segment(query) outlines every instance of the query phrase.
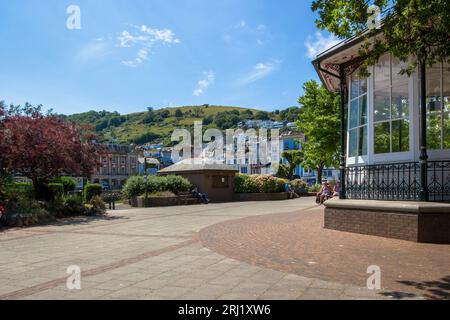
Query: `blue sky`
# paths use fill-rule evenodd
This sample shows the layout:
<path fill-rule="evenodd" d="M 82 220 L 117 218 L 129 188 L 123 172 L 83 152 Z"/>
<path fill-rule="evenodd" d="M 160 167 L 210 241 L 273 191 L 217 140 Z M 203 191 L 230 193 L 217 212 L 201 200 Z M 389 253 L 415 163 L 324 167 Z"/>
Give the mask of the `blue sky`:
<path fill-rule="evenodd" d="M 310 9 L 310 0 L 223 0 L 219 1 L 197 0 L 0 0 L 0 38 L 3 45 L 0 51 L 0 99 L 9 103 L 22 104 L 27 101 L 33 104 L 41 104 L 58 112 L 68 114 L 94 110 L 114 110 L 124 113 L 144 111 L 148 107 L 160 108 L 170 106 L 212 104 L 251 107 L 267 110 L 281 109 L 297 104 L 303 82 L 318 78 L 311 64 L 311 56 L 337 41 L 325 33 L 319 34 L 314 23 L 314 15 Z M 81 30 L 70 30 L 65 26 L 69 15 L 66 11 L 70 5 L 77 5 L 81 11 Z"/>

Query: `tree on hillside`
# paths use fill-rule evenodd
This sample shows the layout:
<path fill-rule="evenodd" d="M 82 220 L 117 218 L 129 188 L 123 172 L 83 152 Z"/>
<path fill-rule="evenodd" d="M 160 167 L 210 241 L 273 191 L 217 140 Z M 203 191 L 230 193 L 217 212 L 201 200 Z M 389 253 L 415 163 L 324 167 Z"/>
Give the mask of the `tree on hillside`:
<path fill-rule="evenodd" d="M 290 107 L 286 109 L 281 111 L 280 113 L 280 117 L 283 121 L 284 120 L 291 122 L 294 122 L 298 120 L 300 109 L 299 107 Z"/>
<path fill-rule="evenodd" d="M 184 116 L 183 112 L 179 109 L 176 109 L 175 116 L 177 118 L 182 118 Z"/>
<path fill-rule="evenodd" d="M 303 85 L 304 95 L 299 98 L 299 103 L 301 107 L 298 123 L 299 129 L 304 133 L 306 140 L 303 145 L 303 165 L 307 168 L 317 170 L 318 174 L 318 182 L 320 183 L 322 179 L 322 172 L 325 167 L 338 166 L 338 160 L 340 144 L 340 134 L 339 129 L 340 125 L 339 100 L 339 95 L 328 91 L 323 86 L 312 80 Z"/>
<path fill-rule="evenodd" d="M 372 5 L 378 6 L 383 14 L 383 26 L 379 28 L 370 28 L 365 35 L 365 43 L 360 53 L 361 56 L 366 58 L 363 65 L 362 73 L 367 75 L 367 66 L 374 64 L 382 53 L 389 52 L 404 62 L 409 61 L 409 67 L 404 71 L 411 73 L 418 64 L 425 65 L 431 65 L 437 62 L 449 61 L 450 51 L 449 31 L 450 27 L 450 0 L 354 0 L 314 0 L 311 9 L 319 14 L 319 19 L 315 22 L 320 29 L 326 29 L 340 38 L 347 38 L 354 35 L 361 35 L 370 25 L 374 26 L 375 10 L 368 8 Z M 374 37 L 381 32 L 382 36 Z"/>
<path fill-rule="evenodd" d="M 241 111 L 241 119 L 244 120 L 249 120 L 253 119 L 254 115 L 252 110 L 248 109 Z"/>
<path fill-rule="evenodd" d="M 166 109 L 162 110 L 161 109 L 158 113 L 161 117 L 161 118 L 165 119 L 169 117 L 170 117 L 170 111 Z"/>
<path fill-rule="evenodd" d="M 270 114 L 268 112 L 264 111 L 258 111 L 255 116 L 255 119 L 258 120 L 270 120 Z"/>
<path fill-rule="evenodd" d="M 93 136 L 87 133 L 86 128 L 67 122 L 54 115 L 42 115 L 41 106 L 35 107 L 27 104 L 23 107 L 19 106 L 12 106 L 8 108 L 2 103 L 0 107 L 0 167 L 5 171 L 11 173 L 19 173 L 32 180 L 38 197 L 47 183 L 54 178 L 64 174 L 78 175 L 87 177 L 91 175 L 94 169 L 99 166 L 100 157 L 103 153 L 103 149 L 97 144 L 93 142 Z"/>
<path fill-rule="evenodd" d="M 240 114 L 238 111 L 234 110 L 232 111 L 226 111 L 217 113 L 215 117 L 214 123 L 216 124 L 218 128 L 223 130 L 235 128 L 239 122 L 240 120 Z"/>

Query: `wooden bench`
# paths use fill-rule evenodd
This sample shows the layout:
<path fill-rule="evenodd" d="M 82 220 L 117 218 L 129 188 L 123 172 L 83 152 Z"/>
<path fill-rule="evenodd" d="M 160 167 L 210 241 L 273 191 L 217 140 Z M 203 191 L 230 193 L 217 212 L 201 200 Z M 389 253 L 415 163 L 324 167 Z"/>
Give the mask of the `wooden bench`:
<path fill-rule="evenodd" d="M 200 203 L 200 199 L 193 197 L 191 193 L 189 192 L 180 192 L 178 195 L 179 199 L 181 200 L 184 205 L 193 205 L 198 204 Z"/>

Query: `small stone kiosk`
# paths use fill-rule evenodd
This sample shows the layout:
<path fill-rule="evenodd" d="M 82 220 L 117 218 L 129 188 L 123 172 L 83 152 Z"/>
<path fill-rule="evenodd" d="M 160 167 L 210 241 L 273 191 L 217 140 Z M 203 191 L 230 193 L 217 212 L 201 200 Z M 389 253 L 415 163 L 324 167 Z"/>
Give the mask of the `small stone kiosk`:
<path fill-rule="evenodd" d="M 357 55 L 364 41 L 362 36 L 348 39 L 319 55 L 313 63 L 324 85 L 331 91 L 339 91 L 341 95 L 341 156 L 340 163 L 342 192 L 339 198 L 325 202 L 325 228 L 357 233 L 428 243 L 450 243 L 450 165 L 450 64 L 440 63 L 430 67 L 421 64 L 411 76 L 399 74 L 404 64 L 389 53 L 382 55 L 374 66 L 369 68 L 370 77 L 364 78 L 359 76 L 358 69 L 363 60 Z"/>
<path fill-rule="evenodd" d="M 233 201 L 234 193 L 234 178 L 239 171 L 235 166 L 207 161 L 202 159 L 186 159 L 162 170 L 158 171 L 158 175 L 179 175 L 189 180 L 193 185 L 197 187 L 200 193 L 206 193 L 210 201 L 214 203 L 227 202 Z"/>

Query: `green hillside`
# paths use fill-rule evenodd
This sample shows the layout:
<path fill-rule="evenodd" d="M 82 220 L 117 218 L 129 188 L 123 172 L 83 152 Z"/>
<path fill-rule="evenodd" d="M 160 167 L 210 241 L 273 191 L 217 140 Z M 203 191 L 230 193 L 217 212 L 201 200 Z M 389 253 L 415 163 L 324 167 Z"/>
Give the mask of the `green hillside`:
<path fill-rule="evenodd" d="M 61 117 L 79 124 L 87 124 L 92 125 L 102 142 L 129 143 L 143 144 L 148 143 L 162 143 L 169 145 L 172 132 L 177 128 L 183 128 L 192 129 L 194 121 L 203 121 L 204 128 L 209 128 L 213 127 L 221 129 L 235 128 L 240 121 L 249 119 L 268 120 L 280 120 L 297 121 L 299 108 L 294 107 L 281 111 L 268 112 L 238 107 L 204 105 L 200 106 L 187 106 L 154 110 L 150 108 L 145 112 L 122 115 L 117 112 L 97 111 L 93 111 Z"/>

